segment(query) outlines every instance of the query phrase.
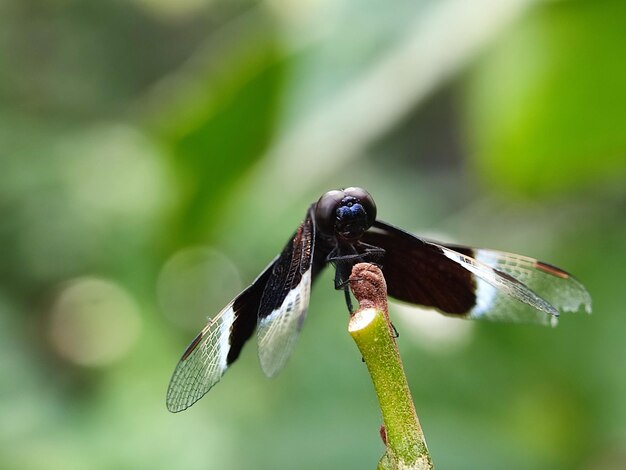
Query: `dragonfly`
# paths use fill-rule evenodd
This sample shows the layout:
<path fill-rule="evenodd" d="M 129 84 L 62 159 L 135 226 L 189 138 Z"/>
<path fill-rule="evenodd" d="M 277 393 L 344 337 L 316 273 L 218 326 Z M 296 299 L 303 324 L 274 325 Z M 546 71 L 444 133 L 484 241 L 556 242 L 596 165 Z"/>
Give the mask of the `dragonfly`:
<path fill-rule="evenodd" d="M 256 333 L 260 365 L 266 376 L 273 377 L 284 367 L 295 345 L 307 315 L 312 284 L 327 265 L 335 266 L 334 288 L 344 291 L 348 310 L 352 312 L 348 278 L 353 266 L 360 262 L 372 262 L 381 266 L 390 296 L 398 300 L 434 309 L 447 316 L 468 319 L 532 323 L 554 326 L 561 312 L 591 311 L 591 297 L 583 285 L 566 271 L 530 257 L 499 251 L 438 242 L 419 237 L 378 219 L 375 202 L 367 191 L 357 186 L 326 192 L 308 208 L 304 219 L 279 255 L 275 257 L 254 281 L 212 318 L 187 347 L 175 368 L 167 390 L 166 405 L 171 413 L 186 410 L 206 394 L 222 377 L 239 356 L 245 343 Z"/>

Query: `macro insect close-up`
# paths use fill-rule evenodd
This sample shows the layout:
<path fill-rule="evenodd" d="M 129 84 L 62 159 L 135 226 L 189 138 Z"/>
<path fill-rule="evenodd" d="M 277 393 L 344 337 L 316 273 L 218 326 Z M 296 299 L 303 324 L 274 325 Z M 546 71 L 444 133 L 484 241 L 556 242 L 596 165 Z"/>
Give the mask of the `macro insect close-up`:
<path fill-rule="evenodd" d="M 174 412 L 185 410 L 208 392 L 238 357 L 245 342 L 249 340 L 255 329 L 261 366 L 267 377 L 273 377 L 283 368 L 299 335 L 308 311 L 311 286 L 320 272 L 329 263 L 336 267 L 335 288 L 344 290 L 349 313 L 353 310 L 347 281 L 353 266 L 359 262 L 369 261 L 381 264 L 386 279 L 389 295 L 399 300 L 436 309 L 444 314 L 461 318 L 523 322 L 555 325 L 560 312 L 591 311 L 591 298 L 583 286 L 567 272 L 544 262 L 524 256 L 486 249 L 438 243 L 418 237 L 377 219 L 376 206 L 371 195 L 361 187 L 328 191 L 309 207 L 304 220 L 283 250 L 249 286 L 212 318 L 184 352 L 173 374 L 167 393 L 167 408 Z"/>
<path fill-rule="evenodd" d="M 0 0 L 0 470 L 148 469 L 155 470 L 329 470 L 399 469 L 622 470 L 626 468 L 625 282 L 626 274 L 626 1 L 440 0 L 117 0 Z"/>

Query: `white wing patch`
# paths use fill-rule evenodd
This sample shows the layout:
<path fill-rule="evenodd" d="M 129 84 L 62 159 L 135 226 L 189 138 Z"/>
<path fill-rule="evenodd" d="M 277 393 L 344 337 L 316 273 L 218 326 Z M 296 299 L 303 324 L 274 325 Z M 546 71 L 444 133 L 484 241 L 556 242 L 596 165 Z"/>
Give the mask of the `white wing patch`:
<path fill-rule="evenodd" d="M 258 352 L 261 366 L 266 376 L 273 377 L 283 368 L 295 344 L 307 313 L 310 298 L 311 280 L 311 269 L 309 268 L 302 276 L 300 282 L 292 289 L 288 293 L 281 305 L 265 317 L 259 320 L 257 327 Z"/>
<path fill-rule="evenodd" d="M 591 313 L 591 296 L 582 284 L 572 276 L 563 277 L 551 274 L 547 271 L 538 269 L 537 262 L 534 258 L 492 250 L 478 249 L 476 259 L 496 269 L 514 277 L 534 291 L 538 293 L 561 312 L 577 312 L 582 309 L 587 313 Z"/>
<path fill-rule="evenodd" d="M 166 402 L 168 410 L 172 412 L 179 412 L 188 408 L 205 395 L 221 378 L 228 367 L 227 359 L 230 349 L 229 338 L 231 329 L 236 317 L 233 307 L 234 301 L 232 301 L 219 313 L 211 320 L 189 346 L 178 363 L 171 378 L 167 393 Z"/>
<path fill-rule="evenodd" d="M 481 318 L 487 315 L 494 307 L 498 291 L 495 287 L 488 283 L 477 278 L 476 295 L 476 305 L 470 312 L 470 318 Z"/>
<path fill-rule="evenodd" d="M 591 312 L 591 298 L 585 288 L 574 278 L 559 271 L 563 275 L 556 275 L 549 270 L 539 269 L 536 259 L 513 254 L 489 250 L 477 249 L 475 259 L 445 247 L 441 246 L 445 256 L 461 265 L 476 276 L 476 306 L 469 312 L 468 317 L 474 319 L 484 319 L 514 322 L 529 322 L 555 326 L 560 312 L 575 312 L 582 309 Z"/>
<path fill-rule="evenodd" d="M 558 311 L 546 301 L 527 288 L 520 282 L 503 276 L 485 264 L 475 259 L 444 247 L 441 247 L 445 256 L 454 261 L 484 281 L 518 300 L 528 304 L 535 308 L 558 317 Z"/>

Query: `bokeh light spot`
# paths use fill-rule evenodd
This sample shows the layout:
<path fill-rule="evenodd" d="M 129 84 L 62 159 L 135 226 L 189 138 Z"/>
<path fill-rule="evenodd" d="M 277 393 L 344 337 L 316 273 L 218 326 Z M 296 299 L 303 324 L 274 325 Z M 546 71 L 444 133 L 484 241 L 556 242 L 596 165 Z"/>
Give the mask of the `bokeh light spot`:
<path fill-rule="evenodd" d="M 219 312 L 241 289 L 241 280 L 238 270 L 229 258 L 220 252 L 205 246 L 196 246 L 183 249 L 174 254 L 164 265 L 159 276 L 157 288 L 159 301 L 162 310 L 171 321 L 180 326 L 189 329 L 196 329 L 199 324 L 199 318 L 203 321 Z"/>
<path fill-rule="evenodd" d="M 110 365 L 124 357 L 135 343 L 139 336 L 141 321 L 136 303 L 122 287 L 113 282 L 96 278 L 84 277 L 71 281 L 58 296 L 51 312 L 49 337 L 54 350 L 63 358 L 78 365 L 98 367 Z"/>

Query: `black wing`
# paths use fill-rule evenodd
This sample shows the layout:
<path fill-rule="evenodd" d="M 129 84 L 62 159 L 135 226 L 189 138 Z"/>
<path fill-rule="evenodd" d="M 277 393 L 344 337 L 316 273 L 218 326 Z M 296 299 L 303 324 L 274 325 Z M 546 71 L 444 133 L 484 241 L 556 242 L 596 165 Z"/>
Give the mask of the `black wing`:
<path fill-rule="evenodd" d="M 378 220 L 363 237 L 363 242 L 386 249 L 382 264 L 390 295 L 400 300 L 435 308 L 448 315 L 468 318 L 553 324 L 561 311 L 578 311 L 581 306 L 590 312 L 591 302 L 589 294 L 577 280 L 562 270 L 528 257 L 495 251 L 469 248 L 457 245 L 444 245 L 422 239 Z"/>
<path fill-rule="evenodd" d="M 325 264 L 325 258 L 329 250 L 323 245 L 315 252 L 315 230 L 314 221 L 309 210 L 305 219 L 279 256 L 273 260 L 249 287 L 242 292 L 212 319 L 208 323 L 186 349 L 176 367 L 169 384 L 166 400 L 167 408 L 173 412 L 183 411 L 200 399 L 219 381 L 228 368 L 238 357 L 245 343 L 252 335 L 258 322 L 259 357 L 266 375 L 274 375 L 284 364 L 296 338 L 306 314 L 311 283 Z"/>
<path fill-rule="evenodd" d="M 305 219 L 283 251 L 274 265 L 271 276 L 268 281 L 262 297 L 258 313 L 257 336 L 259 360 L 264 373 L 269 377 L 275 376 L 284 366 L 294 346 L 303 325 L 308 309 L 311 285 L 317 275 L 325 265 L 329 249 L 323 241 L 316 243 L 316 231 L 312 208 L 310 208 Z"/>

